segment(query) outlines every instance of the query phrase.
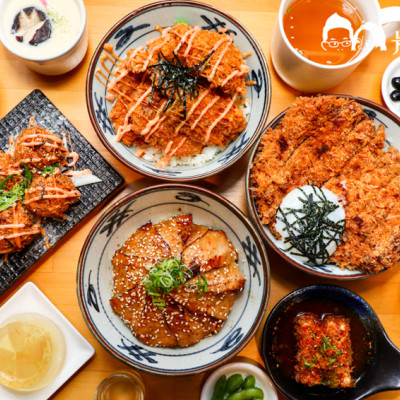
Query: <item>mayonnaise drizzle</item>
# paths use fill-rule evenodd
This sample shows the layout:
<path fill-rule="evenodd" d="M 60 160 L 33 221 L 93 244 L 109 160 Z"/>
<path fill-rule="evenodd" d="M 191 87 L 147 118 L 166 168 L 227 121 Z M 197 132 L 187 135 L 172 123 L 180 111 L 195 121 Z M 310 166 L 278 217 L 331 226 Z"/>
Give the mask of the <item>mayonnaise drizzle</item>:
<path fill-rule="evenodd" d="M 207 143 L 211 134 L 211 132 L 216 125 L 224 118 L 232 107 L 236 99 L 237 95 L 235 94 L 230 102 L 224 111 L 213 123 L 208 129 L 206 133 L 205 142 L 206 143 Z"/>
<path fill-rule="evenodd" d="M 216 96 L 202 111 L 199 116 L 196 120 L 191 126 L 191 130 L 193 130 L 196 126 L 207 111 L 220 99 L 220 96 Z M 206 139 L 206 143 L 208 140 L 209 139 Z"/>

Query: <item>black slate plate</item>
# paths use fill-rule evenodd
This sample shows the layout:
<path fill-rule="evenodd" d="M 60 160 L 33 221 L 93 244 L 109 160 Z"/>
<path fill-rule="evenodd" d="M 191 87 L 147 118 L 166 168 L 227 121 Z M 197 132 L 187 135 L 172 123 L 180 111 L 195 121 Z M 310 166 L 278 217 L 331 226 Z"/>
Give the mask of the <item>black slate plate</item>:
<path fill-rule="evenodd" d="M 80 156 L 76 168 L 77 170 L 88 169 L 92 170 L 93 174 L 100 178 L 102 182 L 80 187 L 81 195 L 80 201 L 71 206 L 66 212 L 67 218 L 63 220 L 56 220 L 48 218 L 43 219 L 42 225 L 47 233 L 51 248 L 56 244 L 98 206 L 107 199 L 123 185 L 124 179 L 93 147 L 74 127 L 47 97 L 39 90 L 34 90 L 0 121 L 0 149 L 5 151 L 9 146 L 9 135 L 17 136 L 28 125 L 31 115 L 35 118 L 37 124 L 57 134 L 64 130 L 70 134 L 73 148 Z M 38 234 L 33 241 L 21 251 L 9 254 L 8 261 L 4 262 L 3 256 L 0 255 L 0 296 L 14 283 L 45 254 L 50 250 L 45 247 L 45 238 Z"/>

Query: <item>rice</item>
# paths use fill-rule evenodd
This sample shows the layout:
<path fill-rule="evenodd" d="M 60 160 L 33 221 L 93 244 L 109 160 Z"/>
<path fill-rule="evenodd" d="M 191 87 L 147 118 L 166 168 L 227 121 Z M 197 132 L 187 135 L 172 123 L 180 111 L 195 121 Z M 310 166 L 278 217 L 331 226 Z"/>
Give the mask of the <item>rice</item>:
<path fill-rule="evenodd" d="M 198 166 L 210 161 L 219 153 L 224 149 L 218 146 L 213 145 L 205 147 L 201 153 L 194 156 L 187 156 L 177 157 L 175 156 L 170 159 L 169 165 L 170 167 L 183 166 Z M 161 149 L 153 148 L 149 147 L 146 151 L 142 158 L 147 161 L 155 163 L 163 157 L 163 150 Z"/>

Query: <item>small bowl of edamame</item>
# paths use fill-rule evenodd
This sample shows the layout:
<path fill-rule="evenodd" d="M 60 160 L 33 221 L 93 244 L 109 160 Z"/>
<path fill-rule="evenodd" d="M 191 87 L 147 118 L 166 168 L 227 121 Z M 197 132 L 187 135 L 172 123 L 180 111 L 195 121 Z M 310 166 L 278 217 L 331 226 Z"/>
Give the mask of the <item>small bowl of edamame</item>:
<path fill-rule="evenodd" d="M 227 398 L 229 400 L 249 400 L 253 399 L 274 400 L 278 400 L 277 392 L 266 372 L 260 368 L 252 364 L 245 362 L 233 362 L 225 365 L 217 369 L 208 377 L 203 386 L 201 394 L 200 400 L 222 400 Z M 229 393 L 228 397 L 225 396 Z"/>

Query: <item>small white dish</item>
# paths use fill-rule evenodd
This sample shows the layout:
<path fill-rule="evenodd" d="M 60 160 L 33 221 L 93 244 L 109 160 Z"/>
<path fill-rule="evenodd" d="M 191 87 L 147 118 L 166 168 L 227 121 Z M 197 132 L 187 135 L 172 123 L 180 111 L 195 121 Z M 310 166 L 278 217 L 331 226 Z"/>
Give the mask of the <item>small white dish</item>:
<path fill-rule="evenodd" d="M 10 41 L 1 25 L 3 22 L 1 19 L 0 28 L 0 41 L 8 50 L 22 61 L 31 69 L 39 73 L 52 76 L 66 73 L 78 66 L 86 54 L 88 46 L 88 36 L 86 12 L 85 5 L 83 0 L 74 0 L 77 4 L 81 18 L 79 30 L 76 36 L 69 46 L 57 48 L 52 52 L 45 56 L 29 56 L 23 52 Z M 2 18 L 6 10 L 7 5 L 11 0 L 0 1 L 0 18 Z M 22 8 L 25 2 L 21 2 Z"/>
<path fill-rule="evenodd" d="M 13 400 L 46 400 L 57 390 L 87 361 L 91 358 L 94 353 L 94 349 L 75 328 L 38 288 L 34 283 L 28 282 L 9 299 L 0 309 L 0 327 L 5 322 L 15 315 L 34 311 L 35 313 L 43 315 L 53 321 L 60 329 L 64 335 L 65 343 L 65 358 L 64 363 L 57 377 L 47 386 L 37 391 L 26 393 L 17 392 L 0 385 L 0 399 Z"/>
<path fill-rule="evenodd" d="M 381 85 L 381 90 L 382 96 L 387 107 L 395 114 L 400 117 L 400 101 L 396 102 L 390 99 L 390 94 L 396 89 L 393 87 L 391 82 L 394 77 L 400 77 L 400 56 L 393 61 L 389 65 L 386 69 L 383 75 Z"/>
<path fill-rule="evenodd" d="M 211 400 L 216 382 L 222 375 L 226 375 L 227 378 L 234 374 L 240 373 L 244 378 L 248 375 L 253 375 L 256 380 L 255 386 L 263 390 L 264 394 L 264 400 L 278 400 L 277 392 L 270 379 L 266 373 L 263 370 L 252 364 L 244 362 L 236 362 L 227 364 L 216 370 L 209 376 L 203 386 L 201 394 L 200 400 Z"/>

